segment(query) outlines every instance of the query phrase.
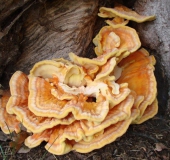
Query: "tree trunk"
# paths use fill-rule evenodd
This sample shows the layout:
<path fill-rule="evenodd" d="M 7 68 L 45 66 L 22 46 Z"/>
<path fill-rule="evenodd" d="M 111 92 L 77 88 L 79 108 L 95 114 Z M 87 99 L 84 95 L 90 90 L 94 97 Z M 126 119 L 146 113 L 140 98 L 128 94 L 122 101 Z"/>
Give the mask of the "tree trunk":
<path fill-rule="evenodd" d="M 14 71 L 20 70 L 28 74 L 33 65 L 37 62 L 45 59 L 49 59 L 62 57 L 68 59 L 68 53 L 73 52 L 79 55 L 84 55 L 87 47 L 92 40 L 93 32 L 93 28 L 97 16 L 98 8 L 98 0 L 76 0 L 72 1 L 68 0 L 58 0 L 56 1 L 36 2 L 32 2 L 29 7 L 22 12 L 22 16 L 16 13 L 15 17 L 19 17 L 18 18 L 15 24 L 13 24 L 7 34 L 2 32 L 3 36 L 1 37 L 0 50 L 0 56 L 3 57 L 0 62 L 1 69 L 0 72 L 0 77 L 4 71 L 3 79 L 8 79 Z"/>
<path fill-rule="evenodd" d="M 168 91 L 170 94 L 170 1 L 168 0 L 136 0 L 134 7 L 137 12 L 142 15 L 155 15 L 157 19 L 152 22 L 148 22 L 140 24 L 135 24 L 135 28 L 136 28 L 138 32 L 143 46 L 148 48 L 152 50 L 151 52 L 154 54 L 157 60 L 156 73 L 158 84 L 158 96 L 160 105 L 162 105 L 161 107 L 165 108 L 165 106 L 168 106 L 167 110 L 170 111 L 170 99 L 169 101 L 169 105 L 167 105 L 167 99 L 169 98 Z"/>

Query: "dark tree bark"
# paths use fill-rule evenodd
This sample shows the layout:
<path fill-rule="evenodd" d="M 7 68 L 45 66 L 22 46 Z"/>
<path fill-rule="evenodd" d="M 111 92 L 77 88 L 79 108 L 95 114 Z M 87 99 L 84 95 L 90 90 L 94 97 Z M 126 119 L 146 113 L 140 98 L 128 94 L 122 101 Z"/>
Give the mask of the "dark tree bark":
<path fill-rule="evenodd" d="M 24 12 L 28 9 L 34 4 L 34 0 L 16 0 L 18 1 L 12 0 L 1 0 L 0 3 L 0 77 L 1 77 L 4 70 L 7 65 L 14 61 L 19 54 L 20 54 L 19 47 L 19 43 L 22 37 L 21 36 L 19 33 L 21 26 L 21 25 L 18 21 Z"/>
<path fill-rule="evenodd" d="M 0 3 L 0 19 L 1 29 L 6 29 L 4 28 L 6 24 L 11 22 L 16 15 L 17 17 L 17 13 L 21 12 L 22 8 L 26 3 L 28 5 L 29 2 L 33 2 L 33 0 L 1 0 Z M 10 21 L 9 18 L 9 17 L 11 17 Z M 17 9 L 20 9 L 20 10 Z"/>
<path fill-rule="evenodd" d="M 0 48 L 0 56 L 3 57 L 0 62 L 1 69 L 0 72 L 0 77 L 4 71 L 3 79 L 9 79 L 12 73 L 18 70 L 23 71 L 28 74 L 32 66 L 37 62 L 45 59 L 49 59 L 62 57 L 68 59 L 68 53 L 73 52 L 79 55 L 84 55 L 87 47 L 92 40 L 93 32 L 93 28 L 97 16 L 98 8 L 98 0 L 76 0 L 72 1 L 68 0 L 58 0 L 56 1 L 49 1 L 33 3 L 17 20 L 17 21 L 10 29 L 8 34 L 4 35 L 1 39 Z"/>
<path fill-rule="evenodd" d="M 167 101 L 170 95 L 168 97 L 168 91 L 170 94 L 170 1 L 168 0 L 136 0 L 134 7 L 137 12 L 142 15 L 155 15 L 157 19 L 152 22 L 148 22 L 140 24 L 136 24 L 135 27 L 136 28 L 138 32 L 143 46 L 148 48 L 152 50 L 152 52 L 155 56 L 157 59 L 157 68 L 156 72 L 158 84 L 158 92 L 160 97 L 161 97 L 159 102 L 164 101 L 168 102 Z M 170 111 L 170 102 L 169 102 L 167 110 Z M 161 107 L 163 107 L 167 106 L 167 103 L 162 103 L 165 105 Z"/>

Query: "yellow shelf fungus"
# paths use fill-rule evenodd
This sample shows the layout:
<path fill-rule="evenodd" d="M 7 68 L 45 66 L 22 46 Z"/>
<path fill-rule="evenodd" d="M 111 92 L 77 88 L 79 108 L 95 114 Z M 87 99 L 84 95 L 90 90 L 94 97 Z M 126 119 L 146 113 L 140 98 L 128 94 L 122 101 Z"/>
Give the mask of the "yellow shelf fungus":
<path fill-rule="evenodd" d="M 140 15 L 136 12 L 131 9 L 127 8 L 127 7 L 117 3 L 114 8 L 110 8 L 102 7 L 99 9 L 100 13 L 99 11 L 98 16 L 102 17 L 103 18 L 107 18 L 120 17 L 125 19 L 134 21 L 138 23 L 141 23 L 147 21 L 151 21 L 155 19 L 157 17 L 153 16 L 146 16 Z"/>
<path fill-rule="evenodd" d="M 137 33 L 136 30 L 127 26 L 121 26 L 117 28 L 113 28 L 112 26 L 104 26 L 96 36 L 93 40 L 93 44 L 94 43 L 96 47 L 95 46 L 95 51 L 96 55 L 106 54 L 107 53 L 112 52 L 116 49 L 122 49 L 126 50 L 130 52 L 133 52 L 140 48 L 141 44 Z"/>

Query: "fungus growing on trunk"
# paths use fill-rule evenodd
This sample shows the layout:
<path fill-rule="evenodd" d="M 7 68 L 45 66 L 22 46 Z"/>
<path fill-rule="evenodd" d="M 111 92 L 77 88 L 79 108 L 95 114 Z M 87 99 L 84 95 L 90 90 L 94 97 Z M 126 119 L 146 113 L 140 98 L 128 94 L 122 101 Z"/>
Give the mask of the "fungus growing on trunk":
<path fill-rule="evenodd" d="M 73 122 L 75 120 L 73 116 L 70 114 L 66 117 L 62 119 L 55 118 L 51 118 L 47 116 L 45 117 L 41 117 L 36 115 L 28 109 L 28 96 L 29 92 L 28 89 L 28 85 L 29 81 L 27 76 L 22 72 L 20 71 L 16 71 L 11 78 L 10 83 L 11 97 L 9 94 L 9 100 L 6 106 L 6 109 L 10 110 L 10 115 L 9 113 L 4 114 L 4 115 L 8 114 L 8 116 L 16 118 L 18 120 L 18 124 L 19 122 L 23 124 L 24 126 L 29 132 L 38 133 L 46 129 L 51 128 L 56 125 L 61 124 L 69 124 Z M 17 85 L 17 90 L 15 91 L 16 88 L 15 88 Z M 2 97 L 2 101 L 3 103 L 3 99 Z M 11 114 L 12 111 L 13 114 Z M 9 119 L 8 117 L 6 118 Z M 10 126 L 8 123 L 7 124 Z"/>
<path fill-rule="evenodd" d="M 112 142 L 116 140 L 116 139 L 124 134 L 133 120 L 134 118 L 135 120 L 137 113 L 136 115 L 136 110 L 134 110 L 133 109 L 132 114 L 129 118 L 118 122 L 118 123 L 110 125 L 110 126 L 104 129 L 103 134 L 100 134 L 95 137 L 89 142 L 83 141 L 83 140 L 78 142 L 73 145 L 73 149 L 77 151 L 78 152 L 82 153 L 86 153 L 92 151 L 92 150 L 100 148 L 106 145 L 107 144 Z"/>
<path fill-rule="evenodd" d="M 131 9 L 127 8 L 127 7 L 120 4 L 116 3 L 114 8 L 110 8 L 102 7 L 99 9 L 100 13 L 99 11 L 98 16 L 102 17 L 103 18 L 107 18 L 120 17 L 125 19 L 134 21 L 140 23 L 147 21 L 151 21 L 155 19 L 155 16 L 146 16 L 140 15 L 136 12 Z"/>
<path fill-rule="evenodd" d="M 93 40 L 93 44 L 94 43 L 96 47 L 95 46 L 95 51 L 96 55 L 106 54 L 107 53 L 112 52 L 116 49 L 125 49 L 130 52 L 133 52 L 140 48 L 141 44 L 137 33 L 134 29 L 127 26 L 121 26 L 117 28 L 113 28 L 112 26 L 104 26 L 96 36 Z"/>
<path fill-rule="evenodd" d="M 116 17 L 111 20 L 107 20 L 105 21 L 106 23 L 114 28 L 119 28 L 119 27 L 127 25 L 129 22 L 129 20 L 125 20 L 125 19 L 120 17 Z"/>
<path fill-rule="evenodd" d="M 13 111 L 13 107 L 16 106 L 27 106 L 27 101 L 29 92 L 28 89 L 28 81 L 27 74 L 26 76 L 23 72 L 19 71 L 16 71 L 12 76 L 9 83 L 10 87 L 11 97 L 10 97 L 6 107 L 7 111 L 9 114 L 13 114 L 14 113 Z"/>
<path fill-rule="evenodd" d="M 118 64 L 120 68 L 121 66 L 122 68 L 122 73 L 120 77 L 117 81 L 117 83 L 122 83 L 126 82 L 128 83 L 128 87 L 132 90 L 139 96 L 143 96 L 144 98 L 140 105 L 138 107 L 139 111 L 140 109 L 140 114 L 134 122 L 135 123 L 139 123 L 140 121 L 140 119 L 143 115 L 148 106 L 151 105 L 152 107 L 149 108 L 153 108 L 153 104 L 155 107 L 154 111 L 155 110 L 154 114 L 157 110 L 157 103 L 153 103 L 157 95 L 156 82 L 156 80 L 154 74 L 154 69 L 155 59 L 153 56 L 149 56 L 149 53 L 143 48 L 131 54 L 126 58 L 125 58 Z M 147 118 L 146 117 L 150 118 L 153 116 L 146 116 L 145 114 L 145 118 L 143 119 L 147 120 Z"/>
<path fill-rule="evenodd" d="M 10 96 L 10 91 L 8 90 L 4 91 L 3 90 L 3 95 L 0 99 L 0 126 L 2 130 L 5 134 L 9 134 L 13 132 L 14 130 L 17 133 L 21 132 L 20 131 L 20 122 L 17 120 L 15 115 L 13 114 L 9 114 L 6 110 L 6 105 L 11 95 Z"/>
<path fill-rule="evenodd" d="M 138 35 L 134 29 L 127 26 L 128 21 L 123 18 L 140 22 L 154 19 L 153 16 L 147 17 L 141 16 L 123 6 L 118 5 L 113 9 L 101 7 L 99 15 L 102 17 L 107 17 L 111 18 L 115 17 L 113 21 L 107 21 L 110 26 L 104 26 L 93 40 L 97 57 L 92 59 L 80 57 L 72 53 L 69 54 L 71 61 L 60 58 L 51 60 L 44 60 L 36 63 L 30 71 L 29 76 L 20 71 L 16 71 L 12 76 L 10 80 L 10 94 L 6 91 L 0 100 L 0 126 L 3 131 L 8 134 L 13 131 L 17 132 L 21 131 L 18 125 L 22 123 L 31 135 L 25 140 L 25 145 L 31 148 L 38 146 L 44 141 L 48 142 L 45 147 L 48 151 L 54 154 L 59 155 L 65 154 L 73 150 L 84 153 L 100 148 L 107 144 L 112 142 L 124 134 L 131 123 L 139 124 L 151 118 L 157 113 L 158 109 L 156 82 L 154 72 L 155 58 L 148 53 L 145 49 L 139 49 L 141 45 Z M 8 132 L 6 124 L 9 126 Z"/>
<path fill-rule="evenodd" d="M 73 150 L 73 141 L 75 141 L 75 146 L 77 142 L 82 141 L 91 142 L 91 140 L 95 139 L 97 135 L 101 135 L 104 129 L 110 126 L 111 125 L 116 124 L 119 122 L 130 118 L 131 114 L 131 109 L 133 105 L 134 100 L 133 96 L 129 95 L 126 99 L 116 106 L 110 110 L 108 114 L 105 119 L 101 123 L 93 122 L 95 121 L 82 120 L 76 121 L 69 125 L 60 125 L 48 130 L 43 132 L 39 134 L 34 134 L 26 139 L 26 145 L 32 147 L 34 147 L 39 144 L 42 140 L 47 141 L 48 137 L 47 135 L 49 135 L 49 140 L 46 146 L 46 149 L 50 152 L 54 154 L 64 154 L 71 150 Z M 119 133 L 117 133 L 117 136 L 119 136 Z"/>

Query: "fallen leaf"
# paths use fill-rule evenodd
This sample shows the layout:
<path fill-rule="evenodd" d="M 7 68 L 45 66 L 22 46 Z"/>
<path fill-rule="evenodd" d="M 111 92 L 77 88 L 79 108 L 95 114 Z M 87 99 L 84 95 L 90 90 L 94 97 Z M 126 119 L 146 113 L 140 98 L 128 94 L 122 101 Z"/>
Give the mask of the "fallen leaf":
<path fill-rule="evenodd" d="M 143 149 L 146 153 L 146 148 L 142 147 L 140 148 Z"/>
<path fill-rule="evenodd" d="M 17 135 L 14 139 L 14 140 L 9 143 L 9 146 L 15 149 L 15 152 L 19 152 L 18 151 L 21 147 L 23 144 L 25 140 L 29 135 L 27 132 L 23 131 L 22 132 L 17 134 Z"/>
<path fill-rule="evenodd" d="M 23 145 L 18 151 L 18 153 L 26 153 L 30 152 L 31 148 L 26 147 L 28 146 Z"/>
<path fill-rule="evenodd" d="M 154 150 L 159 152 L 163 150 L 164 149 L 169 149 L 162 143 L 156 143 L 156 146 Z"/>
<path fill-rule="evenodd" d="M 158 139 L 162 139 L 163 137 L 163 135 L 161 134 L 156 134 L 156 138 Z"/>
<path fill-rule="evenodd" d="M 14 153 L 18 152 L 18 151 L 21 147 L 23 145 L 14 141 L 10 141 L 12 142 L 9 142 L 9 145 L 12 149 L 13 147 L 13 153 L 16 152 Z"/>

